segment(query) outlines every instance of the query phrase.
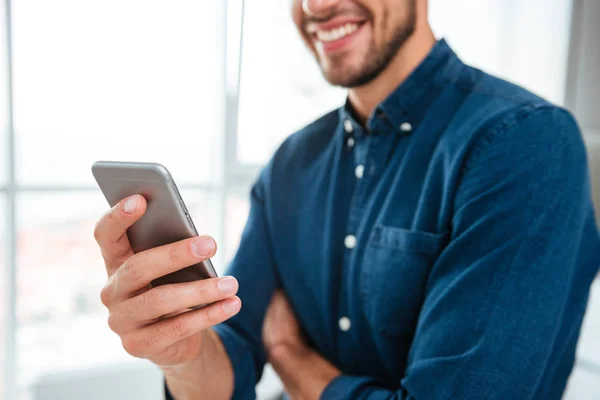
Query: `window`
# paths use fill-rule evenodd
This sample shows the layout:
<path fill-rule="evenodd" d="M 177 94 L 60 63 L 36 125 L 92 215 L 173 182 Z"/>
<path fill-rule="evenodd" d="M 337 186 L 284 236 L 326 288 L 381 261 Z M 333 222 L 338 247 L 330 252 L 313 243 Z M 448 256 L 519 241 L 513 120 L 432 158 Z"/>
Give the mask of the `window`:
<path fill-rule="evenodd" d="M 477 0 L 466 0 L 458 2 L 450 2 L 443 0 L 430 0 L 430 21 L 437 37 L 445 37 L 456 52 L 465 62 L 520 85 L 558 104 L 563 104 L 564 100 L 571 13 L 571 0 L 540 0 L 518 1 L 493 0 L 484 2 Z"/>
<path fill-rule="evenodd" d="M 75 0 L 24 0 L 12 3 L 15 152 L 17 190 L 13 194 L 16 206 L 16 267 L 17 271 L 16 384 L 19 398 L 27 396 L 29 388 L 39 376 L 52 372 L 69 371 L 130 359 L 106 324 L 106 311 L 99 301 L 99 292 L 106 280 L 105 270 L 92 234 L 95 222 L 109 208 L 91 176 L 90 165 L 99 159 L 157 161 L 169 168 L 178 184 L 198 230 L 214 236 L 219 243 L 223 235 L 223 116 L 224 2 L 217 0 L 178 0 L 170 1 L 112 0 L 83 2 Z M 217 272 L 224 272 L 223 256 L 219 253 L 214 261 Z"/>
<path fill-rule="evenodd" d="M 216 183 L 221 179 L 222 97 L 223 65 L 222 0 L 190 0 L 161 1 L 125 0 L 88 1 L 67 0 L 24 0 L 13 3 L 14 55 L 14 101 L 17 148 L 17 178 L 21 185 L 94 185 L 89 166 L 95 161 L 101 159 L 161 161 L 169 168 L 179 183 Z"/>

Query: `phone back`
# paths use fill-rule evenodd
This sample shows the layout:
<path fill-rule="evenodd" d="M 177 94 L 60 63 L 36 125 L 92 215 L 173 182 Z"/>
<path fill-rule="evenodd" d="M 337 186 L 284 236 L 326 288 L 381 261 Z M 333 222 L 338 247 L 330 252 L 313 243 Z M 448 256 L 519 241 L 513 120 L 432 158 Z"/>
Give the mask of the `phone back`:
<path fill-rule="evenodd" d="M 142 195 L 147 200 L 147 209 L 145 214 L 133 225 L 128 229 L 127 234 L 133 250 L 136 253 L 191 237 L 197 236 L 197 232 L 175 184 L 168 170 L 160 164 L 154 163 L 99 161 L 92 166 L 92 172 L 99 186 L 111 207 L 115 206 L 118 202 L 127 197 L 136 194 Z M 157 279 L 152 282 L 153 286 L 198 280 L 217 276 L 211 262 L 207 261 L 188 267 Z"/>

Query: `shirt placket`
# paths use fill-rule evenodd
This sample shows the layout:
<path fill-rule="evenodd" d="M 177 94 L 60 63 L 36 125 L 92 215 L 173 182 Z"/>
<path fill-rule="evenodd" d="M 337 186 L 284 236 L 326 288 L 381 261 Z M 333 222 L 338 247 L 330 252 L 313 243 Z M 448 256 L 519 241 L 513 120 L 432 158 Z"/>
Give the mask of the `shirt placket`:
<path fill-rule="evenodd" d="M 353 324 L 353 318 L 357 318 L 357 310 L 351 310 L 349 296 L 356 295 L 354 288 L 350 287 L 352 269 L 352 265 L 359 238 L 358 231 L 361 227 L 366 210 L 369 206 L 370 196 L 377 184 L 378 179 L 386 168 L 397 138 L 395 133 L 389 134 L 388 128 L 382 119 L 373 121 L 370 125 L 371 132 L 368 134 L 358 125 L 349 118 L 343 121 L 343 127 L 346 134 L 345 149 L 351 153 L 347 172 L 354 181 L 348 188 L 347 195 L 351 197 L 345 230 L 342 270 L 340 276 L 341 287 L 339 292 L 338 323 L 338 354 L 343 363 L 352 361 L 344 359 L 347 355 L 351 355 L 356 343 L 352 339 L 357 332 Z"/>
<path fill-rule="evenodd" d="M 353 289 L 348 286 L 351 261 L 357 244 L 357 231 L 368 202 L 368 189 L 370 185 L 368 169 L 368 162 L 372 136 L 366 135 L 361 127 L 354 123 L 348 118 L 342 123 L 347 136 L 345 143 L 346 150 L 352 153 L 349 158 L 348 168 L 351 170 L 347 172 L 352 178 L 355 184 L 349 186 L 348 194 L 351 198 L 345 230 L 343 259 L 341 275 L 341 285 L 339 293 L 338 326 L 338 353 L 343 363 L 346 354 L 350 354 L 353 347 L 353 325 L 353 315 L 349 307 L 348 297 Z"/>

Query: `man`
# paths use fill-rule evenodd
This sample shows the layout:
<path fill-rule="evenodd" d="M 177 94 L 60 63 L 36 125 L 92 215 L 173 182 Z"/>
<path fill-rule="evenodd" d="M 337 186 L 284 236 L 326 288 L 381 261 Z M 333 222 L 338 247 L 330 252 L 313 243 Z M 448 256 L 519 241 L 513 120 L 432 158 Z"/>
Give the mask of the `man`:
<path fill-rule="evenodd" d="M 252 191 L 250 216 L 237 254 L 230 267 L 231 277 L 146 289 L 150 280 L 215 255 L 216 245 L 210 237 L 195 238 L 134 255 L 124 231 L 144 214 L 146 201 L 138 195 L 124 200 L 99 221 L 95 232 L 110 278 L 101 295 L 110 312 L 109 323 L 131 355 L 151 360 L 163 370 L 170 396 L 179 399 L 255 398 L 254 387 L 267 360 L 271 362 L 292 399 L 560 399 L 571 370 L 590 285 L 598 269 L 600 242 L 590 198 L 585 151 L 577 125 L 569 113 L 522 89 L 464 65 L 444 41 L 436 42 L 427 21 L 427 0 L 296 0 L 293 5 L 294 22 L 329 82 L 349 88 L 347 105 L 331 112 L 286 140 L 260 175 Z M 167 318 L 160 318 L 199 303 L 213 303 L 205 308 Z"/>

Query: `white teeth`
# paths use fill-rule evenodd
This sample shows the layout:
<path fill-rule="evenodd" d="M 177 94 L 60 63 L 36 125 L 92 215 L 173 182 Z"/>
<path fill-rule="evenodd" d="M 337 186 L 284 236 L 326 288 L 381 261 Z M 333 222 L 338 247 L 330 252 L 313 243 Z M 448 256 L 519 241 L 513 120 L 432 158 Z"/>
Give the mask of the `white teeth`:
<path fill-rule="evenodd" d="M 322 42 L 330 42 L 338 40 L 352 33 L 358 29 L 358 25 L 354 23 L 350 23 L 328 31 L 324 31 L 318 30 L 316 33 L 317 39 Z"/>

